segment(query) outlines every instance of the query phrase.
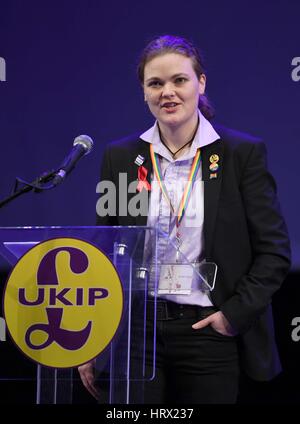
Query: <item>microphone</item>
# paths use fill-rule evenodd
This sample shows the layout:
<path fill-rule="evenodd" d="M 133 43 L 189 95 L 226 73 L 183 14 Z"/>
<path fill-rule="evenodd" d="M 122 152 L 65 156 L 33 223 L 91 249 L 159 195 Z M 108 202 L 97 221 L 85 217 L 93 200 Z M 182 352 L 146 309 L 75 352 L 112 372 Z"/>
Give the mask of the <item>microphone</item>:
<path fill-rule="evenodd" d="M 81 158 L 86 155 L 92 150 L 93 146 L 93 140 L 87 135 L 80 135 L 74 139 L 73 147 L 69 155 L 65 159 L 59 168 L 59 170 L 54 177 L 52 183 L 54 187 L 62 182 L 63 182 L 66 177 L 74 168 L 76 164 Z"/>

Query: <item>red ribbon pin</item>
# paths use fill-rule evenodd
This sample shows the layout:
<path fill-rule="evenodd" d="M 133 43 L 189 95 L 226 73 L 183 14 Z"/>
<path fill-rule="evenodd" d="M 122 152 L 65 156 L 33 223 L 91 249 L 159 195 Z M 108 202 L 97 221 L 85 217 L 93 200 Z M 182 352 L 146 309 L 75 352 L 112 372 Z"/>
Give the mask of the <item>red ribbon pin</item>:
<path fill-rule="evenodd" d="M 151 186 L 147 180 L 146 178 L 148 173 L 148 170 L 143 166 L 139 166 L 138 169 L 138 182 L 137 189 L 140 193 L 144 188 L 148 191 L 152 190 L 151 189 Z"/>

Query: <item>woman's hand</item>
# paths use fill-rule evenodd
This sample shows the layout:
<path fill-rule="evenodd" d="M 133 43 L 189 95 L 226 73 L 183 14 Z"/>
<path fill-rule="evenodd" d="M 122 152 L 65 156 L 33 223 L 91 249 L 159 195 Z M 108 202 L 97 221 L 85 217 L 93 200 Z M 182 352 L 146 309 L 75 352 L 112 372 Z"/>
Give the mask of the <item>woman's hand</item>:
<path fill-rule="evenodd" d="M 205 327 L 209 325 L 211 325 L 214 330 L 219 333 L 226 336 L 235 336 L 237 333 L 230 324 L 229 322 L 221 311 L 217 311 L 219 312 L 214 313 L 203 319 L 192 325 L 192 328 L 196 329 L 200 329 Z"/>
<path fill-rule="evenodd" d="M 100 395 L 99 391 L 95 385 L 95 360 L 89 362 L 78 367 L 78 372 L 79 370 L 80 377 L 85 387 L 95 399 L 99 400 L 99 395 Z"/>

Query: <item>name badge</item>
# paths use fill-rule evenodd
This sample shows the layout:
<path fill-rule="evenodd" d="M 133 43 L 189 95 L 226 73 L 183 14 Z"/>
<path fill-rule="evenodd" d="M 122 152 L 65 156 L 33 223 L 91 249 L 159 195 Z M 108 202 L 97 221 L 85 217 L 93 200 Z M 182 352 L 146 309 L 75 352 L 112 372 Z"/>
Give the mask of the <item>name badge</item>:
<path fill-rule="evenodd" d="M 178 264 L 167 264 L 161 265 L 160 276 L 158 290 L 158 294 L 171 294 L 190 295 L 191 293 L 192 283 L 194 270 L 190 265 Z"/>

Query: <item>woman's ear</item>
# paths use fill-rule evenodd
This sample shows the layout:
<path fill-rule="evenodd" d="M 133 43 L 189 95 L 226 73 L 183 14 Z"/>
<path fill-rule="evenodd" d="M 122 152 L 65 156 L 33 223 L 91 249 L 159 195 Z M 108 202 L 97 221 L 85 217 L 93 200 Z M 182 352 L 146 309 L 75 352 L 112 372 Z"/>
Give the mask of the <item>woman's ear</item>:
<path fill-rule="evenodd" d="M 201 74 L 199 80 L 199 94 L 202 95 L 205 93 L 206 82 L 206 78 L 205 74 Z"/>

